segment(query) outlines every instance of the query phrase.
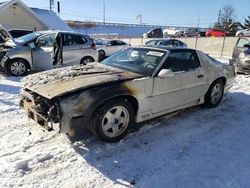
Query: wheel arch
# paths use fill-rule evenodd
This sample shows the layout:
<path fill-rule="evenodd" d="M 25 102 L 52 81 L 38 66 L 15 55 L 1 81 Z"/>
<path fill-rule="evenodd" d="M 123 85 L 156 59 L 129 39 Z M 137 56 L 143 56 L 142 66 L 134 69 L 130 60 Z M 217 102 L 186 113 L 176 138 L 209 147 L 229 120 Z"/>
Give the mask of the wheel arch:
<path fill-rule="evenodd" d="M 211 83 L 209 86 L 209 88 L 207 90 L 206 94 L 207 94 L 210 88 L 216 81 L 221 80 L 222 80 L 222 81 L 224 84 L 225 87 L 227 81 L 225 76 L 221 76 L 217 78 L 212 82 Z"/>
<path fill-rule="evenodd" d="M 31 66 L 28 60 L 24 58 L 18 57 L 16 57 L 11 59 L 5 64 L 5 68 L 7 68 L 10 62 L 12 62 L 16 60 L 20 60 L 24 61 L 27 65 L 29 67 L 26 67 L 30 70 L 31 70 Z"/>

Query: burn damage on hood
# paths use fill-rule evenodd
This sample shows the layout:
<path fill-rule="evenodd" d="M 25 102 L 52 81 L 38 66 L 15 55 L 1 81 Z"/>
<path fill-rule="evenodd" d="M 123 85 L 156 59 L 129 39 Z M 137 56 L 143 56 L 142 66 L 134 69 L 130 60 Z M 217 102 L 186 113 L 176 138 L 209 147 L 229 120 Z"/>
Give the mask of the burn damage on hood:
<path fill-rule="evenodd" d="M 95 86 L 117 81 L 126 80 L 142 77 L 142 75 L 135 73 L 122 70 L 98 63 L 90 63 L 86 65 L 81 65 L 69 67 L 60 68 L 42 72 L 36 74 L 30 75 L 22 79 L 23 88 L 34 92 L 40 95 L 49 99 L 79 90 L 84 89 Z"/>

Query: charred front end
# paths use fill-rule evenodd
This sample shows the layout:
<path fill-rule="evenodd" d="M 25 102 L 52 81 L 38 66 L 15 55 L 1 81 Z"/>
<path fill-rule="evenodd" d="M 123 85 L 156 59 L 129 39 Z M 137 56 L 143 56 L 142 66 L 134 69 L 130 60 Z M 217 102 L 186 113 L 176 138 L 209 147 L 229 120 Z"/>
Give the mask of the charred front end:
<path fill-rule="evenodd" d="M 58 102 L 55 100 L 51 100 L 44 97 L 26 89 L 22 93 L 21 99 L 20 101 L 20 105 L 25 111 L 28 115 L 28 117 L 32 119 L 48 131 L 53 130 L 53 123 L 58 123 L 60 120 L 60 112 Z"/>

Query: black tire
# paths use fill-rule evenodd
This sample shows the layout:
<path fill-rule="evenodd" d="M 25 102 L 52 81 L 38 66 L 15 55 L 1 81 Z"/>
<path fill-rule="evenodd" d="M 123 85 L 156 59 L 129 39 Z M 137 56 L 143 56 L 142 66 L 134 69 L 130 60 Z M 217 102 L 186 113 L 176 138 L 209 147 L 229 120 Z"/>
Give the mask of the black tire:
<path fill-rule="evenodd" d="M 128 100 L 122 98 L 118 98 L 120 99 L 111 100 L 105 103 L 99 107 L 98 108 L 94 113 L 92 117 L 89 129 L 97 138 L 103 141 L 110 142 L 114 142 L 118 141 L 124 137 L 127 133 L 131 126 L 134 122 L 134 110 L 132 106 Z M 105 126 L 107 127 L 105 131 Z M 118 131 L 117 133 L 116 135 L 116 131 Z"/>
<path fill-rule="evenodd" d="M 27 74 L 28 69 L 28 65 L 26 61 L 22 59 L 14 59 L 10 61 L 7 65 L 7 73 L 13 76 L 23 76 Z"/>
<path fill-rule="evenodd" d="M 215 81 L 211 84 L 211 85 L 205 96 L 205 103 L 207 107 L 214 108 L 218 106 L 223 97 L 224 93 L 224 82 L 220 79 Z"/>
<path fill-rule="evenodd" d="M 244 35 L 245 34 L 242 33 L 238 34 L 238 37 L 243 37 Z"/>
<path fill-rule="evenodd" d="M 92 57 L 88 56 L 87 57 L 83 57 L 80 62 L 80 64 L 86 65 L 87 64 L 95 61 Z"/>
<path fill-rule="evenodd" d="M 106 55 L 104 51 L 103 50 L 99 50 L 101 51 L 98 51 L 98 60 L 99 62 L 105 59 Z"/>

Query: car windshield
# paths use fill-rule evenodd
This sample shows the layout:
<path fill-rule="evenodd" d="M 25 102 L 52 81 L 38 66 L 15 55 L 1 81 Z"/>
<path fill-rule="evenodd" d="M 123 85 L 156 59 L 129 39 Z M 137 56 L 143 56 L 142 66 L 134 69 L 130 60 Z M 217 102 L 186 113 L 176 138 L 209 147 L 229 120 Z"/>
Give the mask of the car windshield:
<path fill-rule="evenodd" d="M 34 32 L 23 36 L 16 39 L 14 40 L 20 43 L 23 43 L 28 42 L 40 36 L 42 33 L 36 32 Z"/>
<path fill-rule="evenodd" d="M 104 64 L 121 69 L 141 74 L 147 76 L 151 76 L 153 72 L 160 63 L 166 54 L 167 52 L 162 51 L 143 48 L 130 48 L 120 51 L 101 62 Z"/>

